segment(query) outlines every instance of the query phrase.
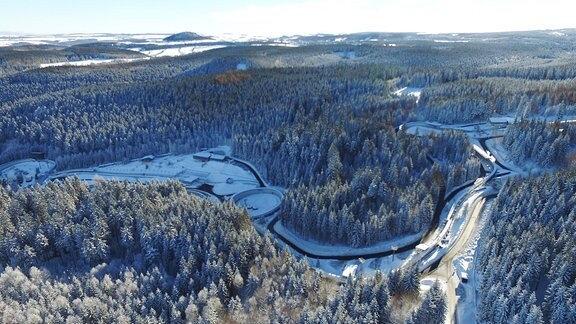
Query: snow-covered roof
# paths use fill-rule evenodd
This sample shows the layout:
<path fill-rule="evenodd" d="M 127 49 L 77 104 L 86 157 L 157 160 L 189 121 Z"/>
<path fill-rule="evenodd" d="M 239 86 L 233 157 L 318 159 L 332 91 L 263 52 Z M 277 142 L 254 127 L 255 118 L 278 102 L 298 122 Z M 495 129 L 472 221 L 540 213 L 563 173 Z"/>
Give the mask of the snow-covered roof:
<path fill-rule="evenodd" d="M 430 246 L 424 243 L 421 243 L 416 246 L 416 250 L 421 251 L 426 251 L 429 247 Z"/>
<path fill-rule="evenodd" d="M 203 160 L 207 160 L 224 161 L 227 159 L 226 155 L 218 154 L 207 151 L 202 151 L 197 153 L 196 153 L 192 156 L 195 158 Z"/>
<path fill-rule="evenodd" d="M 342 275 L 344 278 L 348 278 L 350 276 L 354 276 L 358 267 L 358 265 L 354 264 L 348 264 L 345 268 L 342 274 Z"/>

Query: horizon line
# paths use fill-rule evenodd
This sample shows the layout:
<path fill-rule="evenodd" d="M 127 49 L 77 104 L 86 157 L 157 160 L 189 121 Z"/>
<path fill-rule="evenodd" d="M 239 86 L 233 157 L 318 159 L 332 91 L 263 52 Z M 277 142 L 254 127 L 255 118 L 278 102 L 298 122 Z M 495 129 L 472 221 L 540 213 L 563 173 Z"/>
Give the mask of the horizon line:
<path fill-rule="evenodd" d="M 284 34 L 280 35 L 260 35 L 244 33 L 225 32 L 217 33 L 210 33 L 194 32 L 195 33 L 201 36 L 236 35 L 242 35 L 256 37 L 284 37 L 303 36 L 326 35 L 346 35 L 375 33 L 380 34 L 417 34 L 424 35 L 455 34 L 459 35 L 466 34 L 470 35 L 477 34 L 521 33 L 526 32 L 543 32 L 564 31 L 571 30 L 576 31 L 576 27 L 568 27 L 564 28 L 536 29 L 501 30 L 502 31 L 474 31 L 472 32 L 444 31 L 372 31 L 368 30 L 364 31 L 338 32 L 332 33 L 328 32 Z M 75 32 L 56 32 L 52 33 L 15 31 L 4 31 L 0 30 L 0 35 L 5 36 L 12 36 L 11 33 L 15 36 L 42 36 L 65 35 L 172 35 L 187 32 L 193 32 L 189 30 L 174 32 L 156 32 L 152 31 L 140 32 Z"/>

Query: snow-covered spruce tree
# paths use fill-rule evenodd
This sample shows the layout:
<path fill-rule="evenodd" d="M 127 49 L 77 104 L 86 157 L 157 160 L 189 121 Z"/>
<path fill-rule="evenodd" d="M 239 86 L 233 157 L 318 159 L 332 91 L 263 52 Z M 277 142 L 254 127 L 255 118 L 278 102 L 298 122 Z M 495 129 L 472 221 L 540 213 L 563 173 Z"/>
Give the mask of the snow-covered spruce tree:
<path fill-rule="evenodd" d="M 576 248 L 572 233 L 576 230 L 576 213 L 573 207 L 576 203 L 576 173 L 572 170 L 547 174 L 539 178 L 513 179 L 505 185 L 495 203 L 490 218 L 490 222 L 481 239 L 483 247 L 479 256 L 479 262 L 483 277 L 481 284 L 477 320 L 484 323 L 499 321 L 527 322 L 529 318 L 537 322 L 564 323 L 574 318 L 574 309 L 572 301 L 576 298 L 574 283 L 576 276 L 574 264 L 574 252 Z M 540 292 L 544 292 L 543 297 L 537 297 Z"/>
<path fill-rule="evenodd" d="M 423 300 L 419 308 L 413 312 L 407 323 L 422 323 L 441 324 L 445 322 L 447 310 L 447 306 L 446 295 L 442 289 L 438 281 L 436 281 L 425 295 Z"/>

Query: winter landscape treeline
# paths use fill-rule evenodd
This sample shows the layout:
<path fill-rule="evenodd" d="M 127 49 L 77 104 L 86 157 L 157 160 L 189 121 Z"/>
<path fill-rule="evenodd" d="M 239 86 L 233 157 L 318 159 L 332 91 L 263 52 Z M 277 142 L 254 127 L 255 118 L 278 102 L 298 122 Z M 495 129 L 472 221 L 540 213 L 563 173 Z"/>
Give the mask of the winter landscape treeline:
<path fill-rule="evenodd" d="M 528 160 L 549 173 L 540 178 L 516 179 L 504 185 L 481 240 L 480 263 L 482 278 L 477 319 L 482 322 L 544 322 L 569 323 L 574 317 L 574 172 L 557 171 L 574 166 L 574 126 L 560 121 L 576 114 L 576 66 L 566 53 L 571 50 L 555 38 L 548 43 L 538 40 L 501 42 L 441 43 L 417 41 L 396 46 L 364 45 L 304 46 L 297 48 L 237 46 L 183 57 L 96 66 L 37 68 L 38 64 L 57 62 L 64 54 L 40 50 L 0 51 L 0 164 L 39 152 L 56 161 L 60 170 L 125 160 L 150 154 L 195 152 L 204 147 L 231 145 L 234 154 L 253 163 L 269 183 L 286 188 L 281 215 L 282 225 L 304 240 L 350 247 L 365 247 L 403 235 L 428 231 L 437 204 L 448 190 L 482 175 L 481 161 L 474 155 L 469 137 L 462 132 L 445 131 L 422 136 L 410 135 L 400 126 L 411 121 L 438 121 L 444 123 L 484 122 L 490 117 L 504 115 L 518 119 L 508 129 L 502 142 L 513 162 L 520 164 Z M 417 268 L 401 269 L 340 283 L 325 276 L 254 230 L 247 213 L 229 202 L 219 205 L 190 196 L 178 182 L 137 184 L 110 182 L 89 187 L 75 179 L 22 189 L 0 187 L 0 311 L 3 322 L 154 322 L 443 323 L 448 305 L 439 283 L 421 294 Z M 392 94 L 404 86 L 423 88 L 420 98 Z M 78 58 L 94 58 L 92 51 L 78 53 Z M 250 68 L 246 71 L 235 71 L 239 62 Z M 544 117 L 557 123 L 535 121 Z"/>
<path fill-rule="evenodd" d="M 28 45 L 9 47 L 0 47 L 0 77 L 16 74 L 29 70 L 38 68 L 41 64 L 45 64 L 95 59 L 113 59 L 117 58 L 124 59 L 144 58 L 142 54 L 112 46 L 109 44 L 95 44 L 80 44 L 72 46 L 54 46 Z"/>
<path fill-rule="evenodd" d="M 446 123 L 463 123 L 486 120 L 490 117 L 497 115 L 509 115 L 521 118 L 548 116 L 549 117 L 560 117 L 576 115 L 576 77 L 572 76 L 566 79 L 558 79 L 547 80 L 543 74 L 542 79 L 528 81 L 520 77 L 516 78 L 506 77 L 483 77 L 461 78 L 453 82 L 446 82 L 438 83 L 423 90 L 419 105 L 422 109 L 422 115 L 424 119 Z"/>
<path fill-rule="evenodd" d="M 368 107 L 372 109 L 382 104 L 379 99 L 388 95 L 385 81 L 394 76 L 396 72 L 373 66 L 346 66 L 339 68 L 261 70 L 250 72 L 251 77 L 240 82 L 221 83 L 216 81 L 214 75 L 195 77 L 179 77 L 149 81 L 123 83 L 122 78 L 115 83 L 97 82 L 79 87 L 69 87 L 68 81 L 61 84 L 59 89 L 37 96 L 24 97 L 12 102 L 8 99 L 0 123 L 0 138 L 3 147 L 0 160 L 6 161 L 21 157 L 34 148 L 45 151 L 48 158 L 56 160 L 60 169 L 115 161 L 140 155 L 168 152 L 188 152 L 207 146 L 232 142 L 235 136 L 262 134 L 269 130 L 315 118 L 325 106 L 345 103 L 358 114 Z M 395 114 L 408 114 L 397 108 Z M 65 79 L 68 71 L 63 69 Z M 349 110 L 341 114 L 350 114 Z"/>

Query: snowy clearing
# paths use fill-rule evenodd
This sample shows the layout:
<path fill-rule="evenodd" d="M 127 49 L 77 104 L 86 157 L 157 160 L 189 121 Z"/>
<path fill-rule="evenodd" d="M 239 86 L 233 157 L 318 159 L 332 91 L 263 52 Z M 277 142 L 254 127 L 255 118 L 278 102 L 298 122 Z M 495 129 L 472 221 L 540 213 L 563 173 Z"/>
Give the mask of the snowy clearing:
<path fill-rule="evenodd" d="M 201 46 L 195 45 L 197 46 L 187 46 L 172 48 L 165 48 L 150 50 L 139 50 L 139 52 L 152 57 L 173 57 L 186 55 L 194 53 L 198 53 L 210 50 L 227 47 L 224 45 L 219 45 Z"/>
<path fill-rule="evenodd" d="M 412 96 L 416 97 L 416 103 L 418 103 L 421 95 L 422 89 L 423 88 L 409 87 L 405 87 L 403 88 L 398 90 L 392 93 L 395 95 L 400 96 Z"/>
<path fill-rule="evenodd" d="M 438 134 L 442 132 L 442 130 L 435 128 L 428 127 L 424 126 L 414 126 L 409 128 L 408 128 L 406 132 L 411 135 L 418 136 L 428 136 L 434 134 Z"/>
<path fill-rule="evenodd" d="M 385 274 L 390 272 L 403 266 L 412 252 L 409 251 L 384 257 L 365 259 L 360 258 L 346 261 L 335 259 L 322 259 L 308 258 L 310 264 L 328 275 L 339 279 L 343 279 L 350 275 L 355 276 L 373 276 L 378 270 Z M 353 266 L 354 272 L 349 271 Z"/>
<path fill-rule="evenodd" d="M 434 40 L 435 43 L 469 43 L 469 40 Z"/>
<path fill-rule="evenodd" d="M 10 183 L 16 183 L 23 187 L 31 186 L 42 180 L 42 175 L 49 173 L 54 169 L 55 165 L 54 161 L 47 160 L 39 161 L 31 159 L 26 159 L 24 160 L 20 160 L 0 165 L 0 180 L 4 180 Z"/>
<path fill-rule="evenodd" d="M 201 154 L 173 155 L 158 157 L 148 156 L 125 163 L 111 163 L 92 168 L 64 171 L 51 175 L 48 180 L 58 179 L 72 176 L 76 176 L 90 183 L 103 179 L 124 180 L 135 182 L 143 182 L 157 180 L 179 179 L 187 188 L 197 189 L 204 185 L 211 186 L 213 194 L 222 197 L 228 197 L 243 191 L 260 187 L 256 177 L 248 170 L 227 160 L 213 160 Z"/>
<path fill-rule="evenodd" d="M 512 162 L 508 156 L 508 151 L 504 148 L 502 143 L 503 139 L 501 138 L 495 138 L 486 140 L 486 145 L 492 154 L 496 159 L 500 163 L 506 167 L 506 168 L 515 172 L 526 176 L 528 173 L 518 167 Z"/>
<path fill-rule="evenodd" d="M 245 207 L 251 217 L 256 218 L 274 215 L 280 208 L 282 203 L 282 191 L 268 187 L 253 166 L 247 162 L 229 156 L 231 149 L 225 145 L 193 154 L 183 155 L 173 155 L 167 154 L 159 156 L 149 155 L 126 162 L 109 163 L 89 168 L 69 170 L 54 173 L 55 161 L 40 161 L 29 159 L 16 161 L 0 165 L 0 179 L 12 185 L 26 187 L 38 183 L 42 184 L 48 181 L 55 181 L 64 179 L 68 177 L 76 177 L 90 185 L 103 181 L 109 180 L 135 182 L 165 181 L 171 179 L 180 180 L 190 194 L 216 202 L 231 199 L 239 206 Z"/>
<path fill-rule="evenodd" d="M 88 60 L 72 61 L 53 63 L 40 64 L 40 68 L 56 67 L 67 66 L 87 66 L 103 64 L 117 64 L 128 63 L 146 60 L 151 59 L 148 57 L 142 57 L 144 58 L 126 59 L 96 59 Z"/>
<path fill-rule="evenodd" d="M 73 33 L 71 34 L 49 34 L 45 35 L 39 34 L 0 34 L 0 46 L 12 46 L 21 44 L 40 45 L 61 45 L 65 46 L 85 42 L 112 42 L 135 41 L 149 43 L 153 44 L 157 42 L 161 42 L 166 37 L 171 35 L 169 34 L 117 34 L 95 33 Z"/>

